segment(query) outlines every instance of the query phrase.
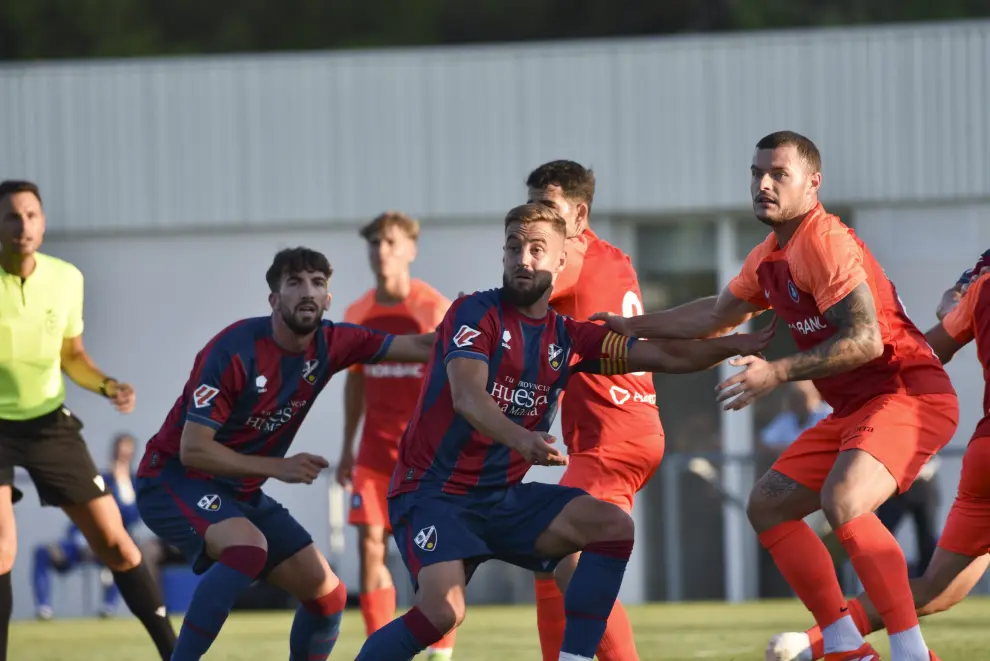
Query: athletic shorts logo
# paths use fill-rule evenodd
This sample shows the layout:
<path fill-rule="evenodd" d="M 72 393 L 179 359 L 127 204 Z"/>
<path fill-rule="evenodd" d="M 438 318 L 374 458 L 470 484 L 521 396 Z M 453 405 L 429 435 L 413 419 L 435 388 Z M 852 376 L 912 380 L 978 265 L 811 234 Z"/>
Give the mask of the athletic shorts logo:
<path fill-rule="evenodd" d="M 101 492 L 106 492 L 106 486 L 105 481 L 102 475 L 96 475 L 93 479 L 94 483 Z"/>
<path fill-rule="evenodd" d="M 473 340 L 478 337 L 481 333 L 477 330 L 466 325 L 462 325 L 453 338 L 453 342 L 457 347 L 462 348 L 473 345 Z"/>
<path fill-rule="evenodd" d="M 414 539 L 414 543 L 423 550 L 431 552 L 435 550 L 438 539 L 437 532 L 434 526 L 430 526 L 419 531 Z"/>
<path fill-rule="evenodd" d="M 362 498 L 361 494 L 356 493 L 352 495 L 351 504 L 351 509 L 360 509 L 362 505 Z"/>
<path fill-rule="evenodd" d="M 212 401 L 219 393 L 218 389 L 202 383 L 193 393 L 193 403 L 196 408 L 204 408 L 210 405 Z"/>
<path fill-rule="evenodd" d="M 562 363 L 561 357 L 563 352 L 563 348 L 555 344 L 550 344 L 548 347 L 548 361 L 552 369 L 558 372 Z"/>
<path fill-rule="evenodd" d="M 219 495 L 213 494 L 205 495 L 198 501 L 197 506 L 201 509 L 212 512 L 218 511 L 221 506 L 221 499 Z"/>

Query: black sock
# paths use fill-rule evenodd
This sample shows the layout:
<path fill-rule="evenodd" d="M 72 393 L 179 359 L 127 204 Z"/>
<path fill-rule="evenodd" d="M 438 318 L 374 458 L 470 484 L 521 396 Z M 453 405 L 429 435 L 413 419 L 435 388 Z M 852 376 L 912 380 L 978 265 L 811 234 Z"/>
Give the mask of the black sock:
<path fill-rule="evenodd" d="M 6 661 L 7 657 L 8 635 L 9 625 L 12 612 L 13 600 L 11 580 L 11 575 L 8 571 L 7 573 L 0 575 L 0 661 Z"/>
<path fill-rule="evenodd" d="M 123 599 L 131 611 L 142 623 L 153 640 L 163 661 L 169 661 L 176 642 L 176 635 L 167 614 L 159 587 L 143 559 L 140 564 L 132 570 L 121 572 L 113 572 L 114 579 Z"/>

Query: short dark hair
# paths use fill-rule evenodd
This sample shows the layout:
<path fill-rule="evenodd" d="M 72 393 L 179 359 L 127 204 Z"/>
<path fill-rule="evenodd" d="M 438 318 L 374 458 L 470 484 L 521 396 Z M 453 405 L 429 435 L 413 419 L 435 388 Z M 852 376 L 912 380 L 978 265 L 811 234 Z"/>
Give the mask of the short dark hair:
<path fill-rule="evenodd" d="M 575 200 L 585 203 L 590 211 L 593 203 L 596 184 L 594 172 L 576 162 L 568 160 L 554 160 L 539 166 L 530 173 L 526 181 L 527 188 L 536 189 L 545 189 L 551 186 L 559 186 L 566 199 Z"/>
<path fill-rule="evenodd" d="M 384 212 L 362 227 L 359 233 L 365 240 L 370 241 L 372 237 L 384 231 L 390 227 L 397 227 L 401 230 L 410 238 L 414 241 L 418 239 L 420 228 L 419 222 L 410 216 L 402 212 L 390 210 Z"/>
<path fill-rule="evenodd" d="M 549 206 L 539 203 L 529 203 L 515 207 L 508 212 L 503 223 L 506 228 L 513 223 L 527 224 L 541 222 L 548 222 L 552 224 L 554 230 L 566 238 L 567 228 L 566 221 L 556 210 Z"/>
<path fill-rule="evenodd" d="M 332 276 L 333 270 L 326 256 L 317 251 L 302 247 L 283 249 L 276 254 L 266 274 L 266 280 L 272 293 L 277 292 L 281 285 L 283 279 L 288 275 L 302 273 L 308 271 L 323 273 L 328 279 Z"/>
<path fill-rule="evenodd" d="M 802 158 L 806 161 L 813 172 L 820 172 L 822 164 L 821 156 L 818 148 L 812 140 L 796 132 L 784 130 L 772 133 L 762 138 L 756 145 L 756 149 L 774 149 L 790 145 L 794 146 Z"/>
<path fill-rule="evenodd" d="M 8 196 L 20 193 L 33 193 L 40 203 L 42 201 L 39 188 L 35 183 L 25 180 L 5 180 L 0 183 L 0 201 Z"/>

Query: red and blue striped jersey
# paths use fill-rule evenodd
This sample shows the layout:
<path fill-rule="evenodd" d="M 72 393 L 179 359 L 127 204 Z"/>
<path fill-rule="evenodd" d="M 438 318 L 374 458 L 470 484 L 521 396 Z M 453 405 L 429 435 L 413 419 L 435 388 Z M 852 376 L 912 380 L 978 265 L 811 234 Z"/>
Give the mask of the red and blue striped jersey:
<path fill-rule="evenodd" d="M 373 363 L 385 356 L 394 336 L 361 326 L 324 321 L 305 352 L 295 353 L 284 350 L 274 341 L 271 317 L 260 317 L 239 321 L 217 334 L 196 357 L 189 379 L 158 433 L 148 443 L 138 471 L 139 476 L 156 476 L 168 461 L 179 461 L 180 439 L 186 421 L 213 427 L 216 441 L 240 453 L 271 457 L 284 457 L 294 437 L 317 397 L 335 373 L 357 363 Z M 189 468 L 188 474 L 214 479 L 230 486 L 247 497 L 259 488 L 266 478 L 254 477 L 237 478 L 213 476 Z"/>
<path fill-rule="evenodd" d="M 479 360 L 488 364 L 487 390 L 508 418 L 532 431 L 548 431 L 556 414 L 559 398 L 571 374 L 580 372 L 609 375 L 627 372 L 628 351 L 636 339 L 621 336 L 596 323 L 577 321 L 551 310 L 541 319 L 528 318 L 505 300 L 502 288 L 464 296 L 451 306 L 437 330 L 437 338 L 416 409 L 400 443 L 398 463 L 392 479 L 389 497 L 423 489 L 438 489 L 451 494 L 465 494 L 475 489 L 502 488 L 521 482 L 530 467 L 521 454 L 477 432 L 464 417 L 455 412 L 446 367 L 448 361 L 459 358 Z"/>

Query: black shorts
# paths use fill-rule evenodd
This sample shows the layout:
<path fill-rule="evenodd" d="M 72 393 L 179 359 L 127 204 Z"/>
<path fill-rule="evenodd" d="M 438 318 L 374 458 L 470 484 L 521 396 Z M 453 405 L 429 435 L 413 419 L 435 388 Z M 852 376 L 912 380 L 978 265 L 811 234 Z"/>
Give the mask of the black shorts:
<path fill-rule="evenodd" d="M 13 485 L 15 465 L 26 469 L 37 489 L 42 506 L 63 506 L 86 503 L 109 493 L 81 435 L 83 423 L 64 407 L 60 407 L 51 413 L 26 421 L 0 420 L 0 485 Z M 20 498 L 20 491 L 14 488 L 14 502 Z"/>

